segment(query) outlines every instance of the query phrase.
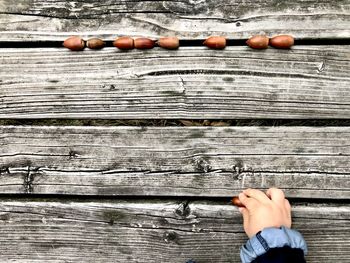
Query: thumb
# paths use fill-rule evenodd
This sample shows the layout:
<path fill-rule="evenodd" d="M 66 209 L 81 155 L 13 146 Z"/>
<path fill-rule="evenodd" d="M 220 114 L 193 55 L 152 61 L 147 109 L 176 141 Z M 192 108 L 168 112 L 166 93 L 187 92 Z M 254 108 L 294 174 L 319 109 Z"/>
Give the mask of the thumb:
<path fill-rule="evenodd" d="M 239 210 L 243 217 L 243 221 L 244 229 L 248 229 L 249 223 L 249 212 L 246 208 L 240 207 L 239 206 Z"/>

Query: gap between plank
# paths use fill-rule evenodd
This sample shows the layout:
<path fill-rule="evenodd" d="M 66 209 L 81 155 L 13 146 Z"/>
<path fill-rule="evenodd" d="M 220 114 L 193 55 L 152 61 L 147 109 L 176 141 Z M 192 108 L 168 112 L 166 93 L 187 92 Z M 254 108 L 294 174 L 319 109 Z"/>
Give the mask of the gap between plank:
<path fill-rule="evenodd" d="M 220 204 L 224 204 L 231 205 L 231 201 L 232 197 L 224 197 L 202 196 L 153 196 L 149 195 L 145 196 L 126 195 L 120 196 L 112 196 L 106 195 L 102 196 L 90 195 L 71 195 L 49 194 L 0 194 L 0 201 L 10 201 L 15 199 L 18 200 L 29 201 L 62 202 L 66 201 L 73 202 L 102 202 L 111 201 L 109 202 L 118 201 L 129 201 L 166 202 L 164 201 L 173 202 L 188 202 L 186 203 L 195 202 L 208 202 Z M 350 204 L 350 199 L 341 199 L 319 198 L 287 198 L 293 204 L 328 204 L 326 205 L 335 204 L 339 204 L 343 205 Z"/>
<path fill-rule="evenodd" d="M 205 127 L 216 126 L 233 126 L 231 127 L 240 126 L 300 126 L 323 127 L 329 127 L 334 126 L 345 127 L 350 126 L 350 119 L 290 119 L 286 120 L 266 119 L 182 119 L 180 120 L 172 119 L 114 119 L 116 120 L 109 119 L 0 119 L 0 125 L 5 126 L 11 125 L 12 126 L 20 125 L 37 126 L 137 126 L 141 127 L 146 126 L 154 127 L 201 126 Z"/>
<path fill-rule="evenodd" d="M 0 48 L 37 48 L 62 47 L 63 41 L 0 41 Z M 302 39 L 295 39 L 295 45 L 350 45 L 350 38 L 341 38 L 337 39 L 327 38 L 304 38 Z M 194 40 L 180 40 L 180 47 L 200 47 L 204 46 L 203 43 L 205 39 L 196 39 Z M 244 39 L 239 40 L 231 39 L 227 39 L 227 46 L 247 46 Z M 106 47 L 113 47 L 113 41 L 106 41 Z"/>

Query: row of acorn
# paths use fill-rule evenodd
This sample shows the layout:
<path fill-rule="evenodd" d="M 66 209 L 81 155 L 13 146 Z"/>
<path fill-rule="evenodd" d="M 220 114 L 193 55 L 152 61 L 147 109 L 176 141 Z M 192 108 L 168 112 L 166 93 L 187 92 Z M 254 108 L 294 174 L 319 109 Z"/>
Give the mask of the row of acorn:
<path fill-rule="evenodd" d="M 178 37 L 165 37 L 161 38 L 156 41 L 151 39 L 142 37 L 134 39 L 130 37 L 124 36 L 116 39 L 112 44 L 119 49 L 124 50 L 129 50 L 134 48 L 139 49 L 151 49 L 157 45 L 158 46 L 167 49 L 177 49 L 180 45 Z M 264 35 L 257 35 L 250 38 L 246 41 L 247 45 L 255 49 L 266 49 L 269 45 L 276 48 L 287 49 L 294 45 L 294 38 L 289 35 L 280 35 L 270 38 Z M 105 47 L 105 43 L 102 39 L 96 38 L 92 38 L 86 41 L 78 36 L 72 36 L 64 41 L 63 45 L 67 48 L 74 51 L 80 51 L 87 47 L 91 49 L 101 49 Z M 226 38 L 221 36 L 211 36 L 204 41 L 203 44 L 208 47 L 214 49 L 224 49 L 226 46 Z"/>

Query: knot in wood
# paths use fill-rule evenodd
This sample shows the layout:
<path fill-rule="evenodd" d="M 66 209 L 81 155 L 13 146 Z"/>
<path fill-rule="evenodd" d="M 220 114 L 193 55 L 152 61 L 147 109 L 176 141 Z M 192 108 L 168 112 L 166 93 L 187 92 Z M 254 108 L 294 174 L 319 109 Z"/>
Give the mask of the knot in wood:
<path fill-rule="evenodd" d="M 317 67 L 317 71 L 318 73 L 322 73 L 325 69 L 325 61 L 322 61 Z"/>
<path fill-rule="evenodd" d="M 177 243 L 178 235 L 176 232 L 172 231 L 166 231 L 164 234 L 164 240 L 166 243 L 171 242 Z"/>
<path fill-rule="evenodd" d="M 4 174 L 10 174 L 10 172 L 9 167 L 2 167 L 4 168 L 0 167 L 0 176 Z"/>
<path fill-rule="evenodd" d="M 69 153 L 69 159 L 74 159 L 79 157 L 79 153 L 75 151 L 71 150 Z"/>
<path fill-rule="evenodd" d="M 116 89 L 116 86 L 113 84 L 106 84 L 102 85 L 102 88 L 108 91 L 112 91 Z"/>
<path fill-rule="evenodd" d="M 201 157 L 194 159 L 195 165 L 196 167 L 199 171 L 204 172 L 206 173 L 210 171 L 212 167 L 210 166 L 209 162 Z"/>
<path fill-rule="evenodd" d="M 191 214 L 191 210 L 189 206 L 189 202 L 184 202 L 186 203 L 181 203 L 175 211 L 175 214 L 183 218 L 185 218 L 189 216 Z"/>

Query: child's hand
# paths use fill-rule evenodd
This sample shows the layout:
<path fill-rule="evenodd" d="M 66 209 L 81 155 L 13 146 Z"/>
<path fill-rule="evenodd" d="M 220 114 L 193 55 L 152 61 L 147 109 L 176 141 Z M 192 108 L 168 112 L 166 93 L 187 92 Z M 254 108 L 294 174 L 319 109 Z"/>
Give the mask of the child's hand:
<path fill-rule="evenodd" d="M 290 228 L 291 226 L 291 207 L 282 190 L 275 188 L 270 188 L 266 193 L 266 194 L 259 190 L 253 189 L 247 189 L 243 191 L 243 193 L 239 194 L 239 198 L 245 207 L 246 208 L 239 208 L 239 209 L 243 216 L 244 222 L 244 229 L 249 238 L 250 238 L 263 229 L 269 227 L 279 227 L 284 226 Z"/>

